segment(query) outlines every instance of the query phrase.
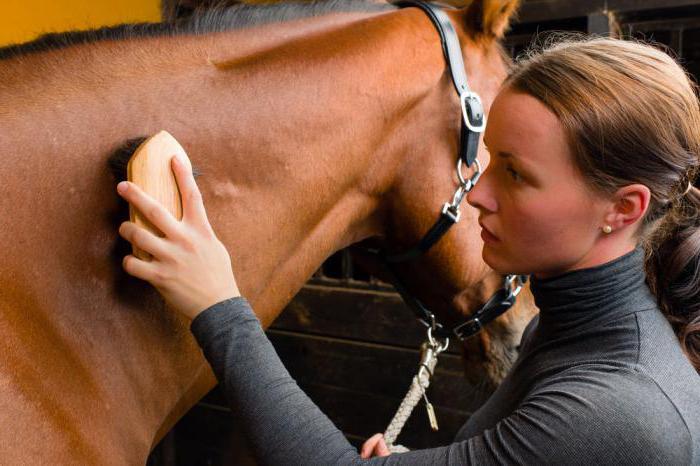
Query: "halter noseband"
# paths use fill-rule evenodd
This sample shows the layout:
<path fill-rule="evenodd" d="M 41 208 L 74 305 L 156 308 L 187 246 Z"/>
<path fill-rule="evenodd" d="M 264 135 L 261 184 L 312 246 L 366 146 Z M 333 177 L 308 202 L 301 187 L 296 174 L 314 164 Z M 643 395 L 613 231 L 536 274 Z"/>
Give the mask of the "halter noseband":
<path fill-rule="evenodd" d="M 403 1 L 395 3 L 399 8 L 412 7 L 420 8 L 430 19 L 439 33 L 443 51 L 453 83 L 459 97 L 461 109 L 461 124 L 459 157 L 457 163 L 457 175 L 460 182 L 451 202 L 445 203 L 439 218 L 422 239 L 412 248 L 401 253 L 387 254 L 383 251 L 370 251 L 385 264 L 393 284 L 406 303 L 416 314 L 419 320 L 430 329 L 433 336 L 444 338 L 456 337 L 463 340 L 477 334 L 484 326 L 504 313 L 513 305 L 527 279 L 526 275 L 507 275 L 501 288 L 478 310 L 467 320 L 451 329 L 446 328 L 436 321 L 434 314 L 409 292 L 396 273 L 395 264 L 412 260 L 424 254 L 443 237 L 452 226 L 460 220 L 461 213 L 459 207 L 466 194 L 473 188 L 481 174 L 481 166 L 477 159 L 479 138 L 485 127 L 486 119 L 483 105 L 479 96 L 469 88 L 467 77 L 458 36 L 447 14 L 435 5 L 421 1 Z M 477 168 L 471 178 L 465 179 L 462 174 L 462 165 Z"/>

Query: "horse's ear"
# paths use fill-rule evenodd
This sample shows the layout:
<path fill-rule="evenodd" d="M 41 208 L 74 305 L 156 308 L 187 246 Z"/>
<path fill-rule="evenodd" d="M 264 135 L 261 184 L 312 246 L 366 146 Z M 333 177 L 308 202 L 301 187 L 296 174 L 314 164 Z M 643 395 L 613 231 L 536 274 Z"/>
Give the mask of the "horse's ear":
<path fill-rule="evenodd" d="M 466 8 L 466 16 L 467 26 L 476 36 L 480 36 L 485 38 L 502 39 L 513 18 L 520 3 L 520 0 L 472 0 Z"/>

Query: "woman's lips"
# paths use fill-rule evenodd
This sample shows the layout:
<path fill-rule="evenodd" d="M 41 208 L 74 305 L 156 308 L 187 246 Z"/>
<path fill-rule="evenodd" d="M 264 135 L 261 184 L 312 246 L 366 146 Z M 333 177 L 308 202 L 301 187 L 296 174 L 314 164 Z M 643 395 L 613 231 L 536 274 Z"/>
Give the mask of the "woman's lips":
<path fill-rule="evenodd" d="M 479 225 L 480 225 L 482 229 L 481 234 L 481 238 L 487 243 L 491 243 L 499 241 L 499 239 L 494 235 L 480 222 L 479 221 Z"/>

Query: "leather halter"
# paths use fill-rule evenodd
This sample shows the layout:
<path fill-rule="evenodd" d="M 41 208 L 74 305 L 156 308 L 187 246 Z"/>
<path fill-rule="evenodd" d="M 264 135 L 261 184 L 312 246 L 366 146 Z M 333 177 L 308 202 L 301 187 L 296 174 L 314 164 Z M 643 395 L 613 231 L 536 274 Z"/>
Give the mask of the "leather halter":
<path fill-rule="evenodd" d="M 410 294 L 396 273 L 395 264 L 415 259 L 425 253 L 444 236 L 447 232 L 460 218 L 459 206 L 465 196 L 478 180 L 481 170 L 477 157 L 479 138 L 485 127 L 486 121 L 485 114 L 480 97 L 474 92 L 469 87 L 458 36 L 447 14 L 435 5 L 421 1 L 402 1 L 394 3 L 400 8 L 417 7 L 424 11 L 436 28 L 440 36 L 443 51 L 454 86 L 459 96 L 462 113 L 459 156 L 457 168 L 460 185 L 451 203 L 446 203 L 443 207 L 440 217 L 416 246 L 402 253 L 387 254 L 383 251 L 370 251 L 384 263 L 394 286 L 408 306 L 415 312 L 419 320 L 431 330 L 433 336 L 444 338 L 455 336 L 462 340 L 479 333 L 484 326 L 511 308 L 528 276 L 521 275 L 507 275 L 502 286 L 480 309 L 473 313 L 469 319 L 449 330 L 436 321 L 434 314 L 425 307 L 417 298 Z M 468 180 L 464 180 L 461 173 L 462 162 L 468 167 L 476 165 L 476 173 Z"/>

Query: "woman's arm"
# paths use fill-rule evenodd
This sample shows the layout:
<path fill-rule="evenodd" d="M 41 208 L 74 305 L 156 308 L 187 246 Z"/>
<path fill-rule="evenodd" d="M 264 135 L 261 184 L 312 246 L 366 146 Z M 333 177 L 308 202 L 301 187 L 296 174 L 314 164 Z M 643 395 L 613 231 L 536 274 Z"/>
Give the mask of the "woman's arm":
<path fill-rule="evenodd" d="M 242 420 L 261 464 L 280 465 L 311 465 L 400 464 L 409 465 L 448 464 L 445 447 L 368 460 L 362 459 L 355 448 L 298 386 L 281 362 L 246 300 L 239 297 L 222 301 L 201 313 L 192 323 L 191 329 L 222 386 L 232 408 Z"/>

